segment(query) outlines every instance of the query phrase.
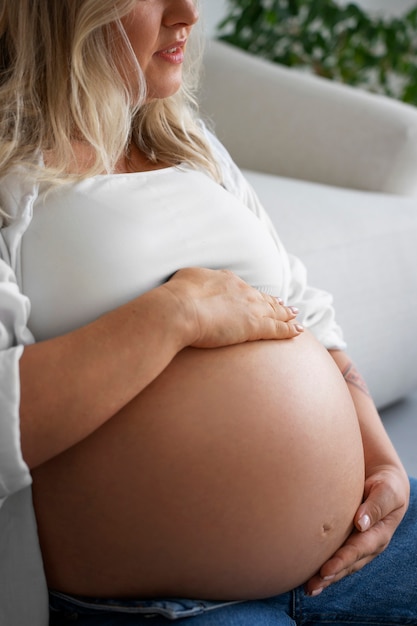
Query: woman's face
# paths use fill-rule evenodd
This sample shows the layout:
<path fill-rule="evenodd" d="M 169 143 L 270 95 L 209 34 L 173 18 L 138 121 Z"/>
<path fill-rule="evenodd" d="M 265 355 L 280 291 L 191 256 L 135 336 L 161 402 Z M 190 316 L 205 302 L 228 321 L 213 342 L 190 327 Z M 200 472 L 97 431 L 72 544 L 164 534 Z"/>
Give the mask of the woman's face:
<path fill-rule="evenodd" d="M 198 18 L 198 12 L 196 7 L 195 0 L 136 0 L 136 5 L 129 14 L 122 19 L 122 23 L 133 50 L 146 80 L 149 98 L 164 98 L 174 94 L 180 87 L 182 79 L 182 68 L 187 40 L 192 28 Z"/>

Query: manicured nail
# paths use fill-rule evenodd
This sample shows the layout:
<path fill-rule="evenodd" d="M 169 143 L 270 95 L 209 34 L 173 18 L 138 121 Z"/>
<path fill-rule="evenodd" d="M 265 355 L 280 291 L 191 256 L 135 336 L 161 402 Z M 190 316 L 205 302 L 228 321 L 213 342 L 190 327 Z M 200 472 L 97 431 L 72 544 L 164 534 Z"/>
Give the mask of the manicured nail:
<path fill-rule="evenodd" d="M 283 299 L 279 297 L 275 297 L 275 298 L 280 305 L 282 305 L 284 301 L 283 300 Z"/>
<path fill-rule="evenodd" d="M 304 331 L 304 327 L 302 325 L 298 324 L 294 324 L 294 326 L 298 332 L 302 332 Z"/>
<path fill-rule="evenodd" d="M 310 595 L 311 597 L 315 597 L 321 594 L 324 588 L 322 587 L 317 589 L 316 589 L 312 591 L 307 595 Z"/>
<path fill-rule="evenodd" d="M 299 309 L 297 307 L 293 306 L 289 306 L 289 308 L 294 314 L 298 314 L 299 313 Z"/>
<path fill-rule="evenodd" d="M 323 577 L 324 582 L 325 581 L 329 581 L 334 579 L 335 578 L 335 574 L 331 575 L 330 575 Z"/>
<path fill-rule="evenodd" d="M 371 521 L 369 515 L 365 514 L 358 520 L 358 525 L 361 531 L 363 532 L 369 529 L 371 525 Z"/>

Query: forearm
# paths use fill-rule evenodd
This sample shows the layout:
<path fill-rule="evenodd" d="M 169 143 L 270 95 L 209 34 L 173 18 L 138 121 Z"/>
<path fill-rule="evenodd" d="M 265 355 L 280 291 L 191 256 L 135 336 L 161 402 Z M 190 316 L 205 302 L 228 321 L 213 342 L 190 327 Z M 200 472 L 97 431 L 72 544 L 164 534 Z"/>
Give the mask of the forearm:
<path fill-rule="evenodd" d="M 386 432 L 377 410 L 364 380 L 345 352 L 337 350 L 333 350 L 329 352 L 338 366 L 346 382 L 352 398 L 357 414 L 361 432 L 364 449 L 365 463 L 367 474 L 373 468 L 384 465 L 397 466 L 399 470 L 405 473 L 400 459 L 393 445 Z"/>
<path fill-rule="evenodd" d="M 271 296 L 262 293 L 250 286 L 232 272 L 199 268 L 185 268 L 177 272 L 170 280 L 127 304 L 103 316 L 94 322 L 58 338 L 28 346 L 25 350 L 20 363 L 21 403 L 20 409 L 22 452 L 30 468 L 42 463 L 83 439 L 115 415 L 161 373 L 179 351 L 188 346 L 199 348 L 212 348 L 263 339 L 294 338 L 303 330 L 295 321 L 295 312 Z"/>
<path fill-rule="evenodd" d="M 33 467 L 42 463 L 88 436 L 116 413 L 161 373 L 184 344 L 184 321 L 178 313 L 178 303 L 164 292 L 163 288 L 158 288 L 130 303 L 103 316 L 91 324 L 60 337 L 28 346 L 24 351 L 20 364 L 21 403 L 20 408 L 22 452 L 28 465 Z"/>

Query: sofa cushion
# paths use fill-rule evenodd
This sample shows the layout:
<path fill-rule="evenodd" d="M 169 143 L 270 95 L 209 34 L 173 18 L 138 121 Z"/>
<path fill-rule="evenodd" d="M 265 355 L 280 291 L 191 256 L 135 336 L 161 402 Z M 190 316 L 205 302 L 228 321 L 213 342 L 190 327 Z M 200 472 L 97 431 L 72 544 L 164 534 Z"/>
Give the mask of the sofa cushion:
<path fill-rule="evenodd" d="M 308 268 L 310 283 L 333 293 L 338 320 L 344 331 L 349 353 L 366 379 L 378 408 L 390 404 L 417 387 L 417 340 L 415 328 L 417 305 L 417 199 L 384 194 L 349 190 L 259 173 L 245 170 L 245 175 L 256 190 L 288 250 L 301 258 Z"/>

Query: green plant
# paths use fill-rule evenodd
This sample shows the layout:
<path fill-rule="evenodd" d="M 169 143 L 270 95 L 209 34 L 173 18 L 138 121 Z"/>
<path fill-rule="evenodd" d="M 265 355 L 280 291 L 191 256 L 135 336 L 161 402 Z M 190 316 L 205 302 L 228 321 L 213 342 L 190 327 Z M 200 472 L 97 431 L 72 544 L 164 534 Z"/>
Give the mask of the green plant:
<path fill-rule="evenodd" d="M 229 12 L 218 28 L 218 38 L 255 54 L 285 65 L 307 70 L 324 77 L 397 98 L 411 104 L 417 105 L 417 6 L 401 18 L 387 19 L 371 17 L 355 4 L 341 6 L 332 0 L 228 0 Z"/>

